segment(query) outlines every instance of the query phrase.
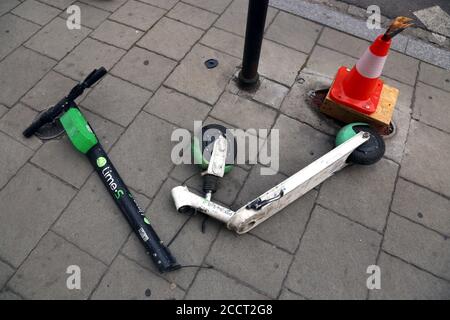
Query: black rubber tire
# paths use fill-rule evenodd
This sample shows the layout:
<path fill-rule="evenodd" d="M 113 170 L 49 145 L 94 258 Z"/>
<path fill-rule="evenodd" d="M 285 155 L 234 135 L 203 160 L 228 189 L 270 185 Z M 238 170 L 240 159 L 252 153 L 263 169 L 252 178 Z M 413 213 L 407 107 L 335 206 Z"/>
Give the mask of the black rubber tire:
<path fill-rule="evenodd" d="M 369 126 L 359 125 L 353 127 L 354 131 L 357 133 L 362 131 L 370 134 L 369 140 L 360 146 L 350 154 L 347 161 L 353 163 L 361 165 L 370 165 L 374 164 L 380 160 L 383 156 L 385 152 L 385 143 L 382 137 L 376 130 Z"/>

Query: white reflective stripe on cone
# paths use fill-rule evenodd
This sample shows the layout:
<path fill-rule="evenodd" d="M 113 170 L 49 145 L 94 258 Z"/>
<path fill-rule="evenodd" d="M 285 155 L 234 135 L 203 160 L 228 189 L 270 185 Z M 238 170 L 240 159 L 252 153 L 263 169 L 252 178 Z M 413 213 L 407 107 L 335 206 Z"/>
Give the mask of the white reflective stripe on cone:
<path fill-rule="evenodd" d="M 363 76 L 367 78 L 378 78 L 381 76 L 383 69 L 387 56 L 381 57 L 374 54 L 370 51 L 370 48 L 368 48 L 359 60 L 356 65 L 358 72 Z"/>

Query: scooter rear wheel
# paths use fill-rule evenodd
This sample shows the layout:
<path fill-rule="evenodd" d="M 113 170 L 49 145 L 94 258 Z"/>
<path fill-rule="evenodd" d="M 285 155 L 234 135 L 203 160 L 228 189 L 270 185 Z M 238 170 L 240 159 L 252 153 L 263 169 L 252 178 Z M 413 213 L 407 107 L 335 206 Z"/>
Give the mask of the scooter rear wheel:
<path fill-rule="evenodd" d="M 363 165 L 371 165 L 379 161 L 383 156 L 385 152 L 385 145 L 384 141 L 382 137 L 376 130 L 365 123 L 352 123 L 342 128 L 338 133 L 336 137 L 336 147 L 354 136 L 361 131 L 366 132 L 370 134 L 369 140 L 364 143 L 352 152 L 346 161 L 353 163 Z"/>

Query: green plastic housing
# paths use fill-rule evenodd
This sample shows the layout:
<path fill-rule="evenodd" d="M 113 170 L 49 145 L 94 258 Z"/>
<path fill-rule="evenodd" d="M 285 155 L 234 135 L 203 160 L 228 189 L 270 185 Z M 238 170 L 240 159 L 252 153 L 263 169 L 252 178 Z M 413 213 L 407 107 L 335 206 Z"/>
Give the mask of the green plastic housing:
<path fill-rule="evenodd" d="M 357 123 L 351 123 L 341 128 L 336 136 L 335 142 L 335 146 L 339 146 L 340 145 L 351 138 L 357 134 L 353 129 L 354 126 L 370 126 L 366 123 L 359 122 Z"/>
<path fill-rule="evenodd" d="M 76 149 L 82 153 L 86 153 L 94 146 L 98 143 L 97 138 L 93 132 L 87 121 L 78 108 L 70 108 L 62 117 L 61 115 L 60 121 L 66 132 L 70 140 Z"/>

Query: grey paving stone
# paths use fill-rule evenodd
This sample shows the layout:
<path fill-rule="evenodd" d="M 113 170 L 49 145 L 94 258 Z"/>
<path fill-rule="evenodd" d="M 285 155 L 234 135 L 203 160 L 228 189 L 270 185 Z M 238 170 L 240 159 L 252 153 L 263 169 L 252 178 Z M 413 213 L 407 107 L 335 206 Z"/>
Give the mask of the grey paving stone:
<path fill-rule="evenodd" d="M 25 0 L 21 5 L 16 7 L 11 12 L 21 17 L 41 25 L 45 25 L 58 15 L 62 11 L 52 7 L 44 4 L 34 0 Z"/>
<path fill-rule="evenodd" d="M 411 113 L 404 112 L 399 109 L 395 109 L 394 112 L 392 121 L 395 123 L 397 131 L 395 135 L 385 140 L 386 149 L 385 153 L 385 157 L 390 159 L 400 164 L 402 159 L 408 133 L 411 117 Z"/>
<path fill-rule="evenodd" d="M 326 27 L 323 31 L 318 41 L 319 45 L 332 49 L 353 57 L 359 59 L 367 48 L 370 46 L 370 42 L 350 35 L 330 28 Z M 348 67 L 353 67 L 349 65 Z"/>
<path fill-rule="evenodd" d="M 164 9 L 169 10 L 180 0 L 141 0 L 141 2 L 144 2 L 158 7 Z"/>
<path fill-rule="evenodd" d="M 106 20 L 93 32 L 91 36 L 96 39 L 113 45 L 127 50 L 131 48 L 135 42 L 139 40 L 143 36 L 144 32 L 123 25 L 109 20 Z"/>
<path fill-rule="evenodd" d="M 184 2 L 191 4 L 195 6 L 220 14 L 226 9 L 231 2 L 233 0 L 185 0 Z"/>
<path fill-rule="evenodd" d="M 0 133 L 0 148 L 2 151 L 0 154 L 0 162 L 1 166 L 0 177 L 0 188 L 2 188 L 16 173 L 22 166 L 32 155 L 32 151 L 3 133 Z"/>
<path fill-rule="evenodd" d="M 407 48 L 406 49 L 406 54 L 414 57 L 420 60 L 433 64 L 446 69 L 450 69 L 450 58 L 447 50 L 441 49 L 423 41 L 414 39 L 409 39 Z"/>
<path fill-rule="evenodd" d="M 205 30 L 209 28 L 214 22 L 217 19 L 218 15 L 180 2 L 166 15 L 173 19 L 178 20 L 191 25 Z"/>
<path fill-rule="evenodd" d="M 329 7 L 339 11 L 340 12 L 347 12 L 350 6 L 348 4 L 340 2 L 339 0 L 311 0 L 312 3 L 316 3 L 328 6 Z M 364 11 L 366 10 L 362 9 L 363 12 L 366 12 Z"/>
<path fill-rule="evenodd" d="M 292 87 L 286 98 L 285 98 L 281 107 L 281 112 L 300 121 L 308 124 L 321 131 L 334 136 L 340 128 L 340 126 L 336 121 L 320 112 L 318 106 L 313 103 L 313 101 L 309 93 L 314 91 L 329 88 L 332 82 L 332 79 L 326 76 L 319 74 L 312 73 L 308 70 L 304 69 L 299 75 L 297 80 Z"/>
<path fill-rule="evenodd" d="M 41 53 L 54 59 L 59 60 L 65 56 L 89 34 L 91 30 L 85 27 L 85 28 L 70 30 L 66 27 L 66 21 L 58 17 L 51 22 L 34 35 L 30 40 L 25 43 L 25 46 Z"/>
<path fill-rule="evenodd" d="M 448 111 L 448 102 L 450 99 L 450 93 L 427 85 L 419 82 L 416 87 L 414 108 L 413 113 L 414 117 L 420 121 L 446 131 L 450 133 L 450 115 Z"/>
<path fill-rule="evenodd" d="M 6 107 L 6 106 L 0 105 L 0 118 L 10 110 Z"/>
<path fill-rule="evenodd" d="M 18 103 L 15 107 L 10 110 L 0 121 L 0 130 L 24 144 L 35 150 L 41 146 L 42 142 L 38 138 L 34 136 L 29 138 L 25 138 L 22 133 L 27 125 L 31 124 L 35 118 L 37 114 L 35 111 L 20 103 Z"/>
<path fill-rule="evenodd" d="M 212 243 L 216 237 L 219 230 L 220 223 L 212 219 L 207 221 L 204 226 L 204 232 L 202 232 L 202 224 L 205 217 L 201 215 L 197 215 L 189 220 L 185 226 L 184 226 L 171 244 L 170 249 L 181 265 L 199 266 L 203 266 L 203 262 L 210 249 Z M 190 268 L 185 268 L 173 273 L 169 273 L 164 277 L 171 282 L 177 283 L 181 287 L 186 289 L 190 286 L 200 268 L 194 267 Z M 189 243 L 189 247 L 185 246 Z"/>
<path fill-rule="evenodd" d="M 150 197 L 154 196 L 168 175 L 173 165 L 171 159 L 172 144 L 170 143 L 170 139 L 172 132 L 176 127 L 145 112 L 141 112 L 116 144 L 110 154 L 112 160 L 127 184 L 138 192 L 142 193 Z"/>
<path fill-rule="evenodd" d="M 238 58 L 241 59 L 243 54 L 244 42 L 244 38 L 228 32 L 212 27 L 208 31 L 199 42 L 205 45 L 221 51 Z"/>
<path fill-rule="evenodd" d="M 282 102 L 289 90 L 288 88 L 275 82 L 271 81 L 267 79 L 263 79 L 259 88 L 254 96 L 255 100 L 270 106 L 274 108 L 279 109 Z"/>
<path fill-rule="evenodd" d="M 173 59 L 178 60 L 182 59 L 185 55 L 198 40 L 202 36 L 203 32 L 198 29 L 180 22 L 163 17 L 138 43 L 138 45 Z"/>
<path fill-rule="evenodd" d="M 392 213 L 389 218 L 384 240 L 383 249 L 387 252 L 403 259 L 438 276 L 442 277 L 448 280 L 450 279 L 450 239 L 434 232 L 397 215 Z"/>
<path fill-rule="evenodd" d="M 391 161 L 383 159 L 376 164 L 371 166 L 360 166 L 356 165 L 344 169 L 340 172 L 323 183 L 320 192 L 318 203 L 322 204 L 326 207 L 336 211 L 366 226 L 382 232 L 386 222 L 386 218 L 394 189 L 396 177 L 398 169 L 398 165 Z"/>
<path fill-rule="evenodd" d="M 396 88 L 399 90 L 399 94 L 397 102 L 395 109 L 404 113 L 411 113 L 412 111 L 412 102 L 414 87 L 411 86 L 392 79 L 382 76 L 381 79 L 388 85 Z"/>
<path fill-rule="evenodd" d="M 45 235 L 8 284 L 13 290 L 28 299 L 87 299 L 89 295 L 100 279 L 106 268 L 103 264 L 93 258 L 62 238 L 51 232 Z M 75 265 L 79 267 L 81 271 L 81 290 L 71 290 L 67 288 L 66 282 L 70 274 L 66 273 L 67 269 L 70 265 Z"/>
<path fill-rule="evenodd" d="M 311 52 L 319 35 L 320 31 L 322 27 L 317 24 L 285 12 L 280 12 L 267 30 L 265 37 L 268 39 L 272 40 L 299 51 L 307 53 Z"/>
<path fill-rule="evenodd" d="M 169 88 L 161 86 L 158 90 L 146 106 L 145 106 L 144 110 L 148 112 L 189 130 L 192 130 L 194 125 L 194 121 L 203 121 L 211 110 L 211 107 L 203 103 Z"/>
<path fill-rule="evenodd" d="M 450 196 L 450 181 L 448 178 L 448 173 L 450 169 L 450 164 L 448 161 L 448 148 L 450 145 L 450 136 L 443 132 L 425 125 L 417 121 L 411 120 L 410 129 L 400 172 L 401 176 L 425 186 L 440 193 Z"/>
<path fill-rule="evenodd" d="M 289 48 L 282 46 L 271 41 L 264 41 L 261 50 L 261 57 L 259 69 L 260 74 L 288 86 L 292 86 L 298 73 L 306 61 L 307 56 L 304 54 Z"/>
<path fill-rule="evenodd" d="M 131 230 L 125 218 L 115 203 L 98 177 L 94 173 L 89 179 L 64 212 L 53 227 L 52 230 L 59 234 L 82 249 L 96 257 L 108 265 L 110 264 L 123 244 L 129 236 Z M 133 194 L 141 208 L 145 208 L 149 205 L 150 200 L 144 196 L 137 194 Z"/>
<path fill-rule="evenodd" d="M 444 90 L 450 91 L 450 71 L 442 69 L 432 65 L 422 62 L 420 66 L 419 80 L 423 82 L 440 88 Z"/>
<path fill-rule="evenodd" d="M 202 232 L 202 222 L 204 218 L 202 215 L 197 215 L 189 220 L 183 227 L 170 245 L 170 250 L 177 260 L 180 265 L 187 266 L 192 266 L 187 268 L 182 268 L 176 271 L 161 275 L 164 278 L 171 283 L 176 283 L 180 288 L 187 289 L 189 287 L 203 262 L 203 261 L 211 246 L 211 244 L 216 237 L 219 229 L 219 222 L 211 219 L 206 222 L 205 227 L 205 233 Z M 157 269 L 149 257 L 144 251 L 136 236 L 132 235 L 124 248 L 123 253 L 141 265 L 157 273 Z M 176 212 L 175 207 L 170 210 L 180 215 Z M 169 214 L 166 210 L 165 215 Z"/>
<path fill-rule="evenodd" d="M 120 8 L 124 3 L 128 1 L 129 0 L 110 0 L 106 1 L 102 0 L 83 0 L 80 2 L 85 2 L 85 3 L 104 10 L 108 11 L 113 12 Z M 62 0 L 63 1 L 70 1 L 68 0 Z M 62 1 L 60 0 L 58 0 L 58 1 Z"/>
<path fill-rule="evenodd" d="M 180 184 L 169 178 L 165 182 L 152 202 L 151 206 L 146 210 L 146 214 L 161 239 L 167 243 L 173 238 L 185 223 L 187 221 L 188 217 L 177 212 L 170 194 L 170 190 Z M 155 270 L 157 270 L 146 254 L 136 236 L 131 235 L 127 242 L 122 249 L 122 253 L 143 265 Z"/>
<path fill-rule="evenodd" d="M 81 102 L 82 106 L 101 115 L 106 118 L 119 124 L 127 127 L 151 97 L 151 92 L 133 85 L 125 81 L 109 75 L 107 75 L 94 89 L 90 91 L 86 98 Z"/>
<path fill-rule="evenodd" d="M 3 207 L 0 226 L 2 237 L 2 241 L 0 245 L 0 256 L 15 266 L 19 266 L 40 239 L 47 231 L 50 226 L 57 218 L 75 193 L 73 189 L 31 165 L 27 164 L 19 172 L 1 192 L 0 196 Z"/>
<path fill-rule="evenodd" d="M 2 59 L 12 52 L 12 51 L 18 47 L 30 37 L 39 29 L 38 25 L 27 21 L 11 14 L 6 14 L 0 18 L 0 30 L 3 30 L 0 34 L 0 42 L 3 44 L 0 48 L 0 59 Z"/>
<path fill-rule="evenodd" d="M 65 9 L 70 5 L 76 1 L 74 0 L 43 0 L 40 2 L 43 2 L 52 6 L 56 7 L 60 9 Z M 99 0 L 95 0 L 93 1 L 97 1 Z"/>
<path fill-rule="evenodd" d="M 250 128 L 257 129 L 270 129 L 274 122 L 277 115 L 276 111 L 267 107 L 261 105 L 255 102 L 227 92 L 225 92 L 221 97 L 217 104 L 214 107 L 210 115 L 233 125 L 239 128 L 246 130 Z"/>
<path fill-rule="evenodd" d="M 341 31 L 352 34 L 363 39 L 374 40 L 380 33 L 380 31 L 375 29 L 373 30 L 367 28 L 366 21 L 361 19 L 350 16 L 347 13 L 343 13 L 336 9 L 336 5 L 334 5 L 330 8 L 318 3 L 311 3 L 306 1 L 288 0 L 272 0 L 271 5 L 282 10 L 287 11 L 302 17 L 328 26 Z M 402 35 L 398 35 L 392 45 L 392 47 L 399 51 L 404 52 L 409 39 Z M 334 4 L 342 5 L 343 4 L 333 0 Z"/>
<path fill-rule="evenodd" d="M 357 59 L 317 45 L 314 49 L 309 58 L 307 65 L 308 68 L 316 73 L 322 74 L 326 76 L 334 78 L 336 74 L 339 67 L 344 66 L 350 68 L 356 64 Z"/>
<path fill-rule="evenodd" d="M 232 300 L 266 300 L 268 297 L 256 292 L 252 289 L 234 279 L 228 277 L 223 274 L 222 273 L 212 269 L 201 269 L 186 296 L 186 300 L 215 300 L 219 299 Z"/>
<path fill-rule="evenodd" d="M 332 149 L 334 145 L 334 139 L 308 126 L 283 115 L 280 115 L 273 129 L 279 129 L 279 164 L 280 172 L 284 173 L 290 176 L 300 170 Z"/>
<path fill-rule="evenodd" d="M 119 77 L 150 90 L 155 91 L 160 85 L 175 66 L 177 62 L 140 48 L 134 47 L 128 52 L 116 66 L 112 69 L 111 73 Z"/>
<path fill-rule="evenodd" d="M 102 43 L 90 38 L 87 38 L 82 42 L 67 56 L 55 67 L 55 70 L 65 75 L 77 80 L 82 80 L 93 70 L 102 66 L 103 66 L 108 70 L 125 54 L 124 50 Z"/>
<path fill-rule="evenodd" d="M 245 35 L 248 7 L 248 1 L 244 0 L 234 0 L 233 2 L 225 11 L 216 22 L 215 25 L 217 27 L 236 34 L 243 36 Z M 266 28 L 268 27 L 274 18 L 277 12 L 277 10 L 269 6 L 266 19 Z"/>
<path fill-rule="evenodd" d="M 16 294 L 12 292 L 9 290 L 2 290 L 4 291 L 0 291 L 0 301 L 5 300 L 22 300 L 22 298 Z"/>
<path fill-rule="evenodd" d="M 232 57 L 200 45 L 196 45 L 169 77 L 165 83 L 168 86 L 174 88 L 191 96 L 195 97 L 212 105 L 215 104 L 234 72 L 235 68 L 239 63 L 238 59 Z M 219 65 L 213 69 L 207 69 L 204 64 L 205 61 L 212 58 L 219 60 Z"/>
<path fill-rule="evenodd" d="M 86 157 L 75 149 L 67 137 L 66 135 L 62 138 L 48 141 L 39 149 L 31 160 L 32 162 L 74 186 L 80 188 L 93 170 L 91 165 Z M 118 138 L 122 132 L 123 128 L 93 114 L 83 110 L 83 113 L 94 129 L 105 150 L 109 150 L 111 146 Z"/>
<path fill-rule="evenodd" d="M 0 262 L 0 288 L 4 288 L 3 287 L 9 279 L 14 273 L 15 271 L 12 267 L 5 263 L 1 261 Z"/>
<path fill-rule="evenodd" d="M 239 167 L 235 166 L 231 172 L 227 174 L 224 178 L 220 180 L 219 185 L 217 192 L 213 196 L 213 200 L 228 206 L 232 204 L 236 197 L 248 174 L 245 170 Z M 192 177 L 185 182 L 187 186 L 196 190 L 201 194 L 203 194 L 203 180 L 200 173 L 199 168 L 195 165 L 190 165 L 191 169 L 196 170 L 198 174 Z"/>
<path fill-rule="evenodd" d="M 2 74 L 0 81 L 0 86 L 2 89 L 0 93 L 0 102 L 10 107 L 14 105 L 19 99 L 25 93 L 54 66 L 55 62 L 48 58 L 38 54 L 28 49 L 21 47 L 2 61 L 0 64 L 0 74 Z"/>
<path fill-rule="evenodd" d="M 184 292 L 175 286 L 151 272 L 141 267 L 134 262 L 120 255 L 115 260 L 97 288 L 91 299 L 110 300 L 178 300 L 183 299 Z"/>
<path fill-rule="evenodd" d="M 294 293 L 291 291 L 287 289 L 283 289 L 281 294 L 278 299 L 281 300 L 306 300 L 306 299 L 299 295 Z"/>
<path fill-rule="evenodd" d="M 70 92 L 71 89 L 76 85 L 75 81 L 59 74 L 53 71 L 51 71 L 41 80 L 29 91 L 25 95 L 21 100 L 25 104 L 38 111 L 44 110 L 54 105 Z M 79 101 L 84 97 L 82 96 L 77 100 Z M 84 95 L 88 92 L 86 91 Z"/>
<path fill-rule="evenodd" d="M 256 235 L 260 238 L 265 240 L 293 253 L 297 247 L 301 236 L 305 229 L 308 219 L 316 198 L 317 192 L 313 190 L 280 212 L 251 231 L 252 234 Z M 248 200 L 254 199 L 255 197 L 251 198 L 248 198 Z"/>
<path fill-rule="evenodd" d="M 368 266 L 374 264 L 378 252 L 381 236 L 376 233 L 336 215 L 319 206 L 313 212 L 312 217 L 290 270 L 285 284 L 288 288 L 309 298 L 320 299 L 364 299 L 367 292 L 366 281 L 367 277 L 366 270 Z"/>
<path fill-rule="evenodd" d="M 382 252 L 379 259 L 379 264 L 381 271 L 381 290 L 370 290 L 369 299 L 381 299 L 385 300 L 389 299 L 416 300 L 447 300 L 450 296 L 450 283 L 435 277 L 400 260 Z"/>
<path fill-rule="evenodd" d="M 445 234 L 450 235 L 450 221 L 449 217 L 450 207 L 450 200 L 419 186 L 405 180 L 399 178 L 395 191 L 392 206 L 392 211 L 426 226 L 432 229 L 436 230 Z"/>
<path fill-rule="evenodd" d="M 104 20 L 106 20 L 111 13 L 89 5 L 80 2 L 76 2 L 73 4 L 79 6 L 82 13 L 81 25 L 89 28 L 94 29 L 100 25 Z M 61 17 L 66 20 L 70 16 L 66 11 L 62 11 Z"/>
<path fill-rule="evenodd" d="M 230 231 L 224 229 L 220 233 L 209 253 L 206 262 L 234 277 L 235 277 L 267 294 L 269 297 L 276 297 L 281 289 L 282 282 L 287 272 L 292 257 L 288 254 L 250 235 L 245 235 L 237 236 Z M 254 272 L 256 267 L 259 272 Z"/>
<path fill-rule="evenodd" d="M 177 180 L 178 184 L 185 184 L 188 180 L 201 173 L 200 169 L 194 165 L 190 165 L 180 164 L 181 165 L 176 165 L 173 169 L 170 174 L 170 177 L 176 180 Z"/>
<path fill-rule="evenodd" d="M 15 7 L 19 5 L 20 5 L 21 2 L 17 0 L 2 0 L 0 4 L 0 15 L 2 15 L 8 12 Z"/>
<path fill-rule="evenodd" d="M 304 231 L 318 192 L 313 190 L 261 224 L 251 231 L 252 234 L 292 253 L 294 252 L 298 245 L 301 236 Z M 248 178 L 240 191 L 238 199 L 233 207 L 237 210 L 287 178 L 286 176 L 279 173 L 275 175 L 261 175 L 260 170 L 261 167 L 258 165 L 253 167 Z"/>
<path fill-rule="evenodd" d="M 167 11 L 133 0 L 128 2 L 123 6 L 112 14 L 109 19 L 114 20 L 133 27 L 141 30 L 145 31 L 151 28 Z"/>
<path fill-rule="evenodd" d="M 419 60 L 413 58 L 404 54 L 399 53 L 391 50 L 387 59 L 383 70 L 383 74 L 389 77 L 402 82 L 406 83 L 410 85 L 414 85 L 418 72 Z"/>

